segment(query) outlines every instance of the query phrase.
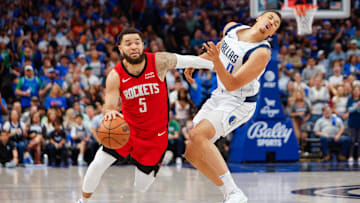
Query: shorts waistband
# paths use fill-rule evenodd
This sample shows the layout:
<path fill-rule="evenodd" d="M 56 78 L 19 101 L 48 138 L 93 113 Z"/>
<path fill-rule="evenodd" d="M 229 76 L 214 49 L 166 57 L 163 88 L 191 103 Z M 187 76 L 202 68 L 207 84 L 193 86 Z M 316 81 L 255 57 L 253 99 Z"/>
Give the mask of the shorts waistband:
<path fill-rule="evenodd" d="M 257 102 L 257 100 L 259 96 L 258 92 L 256 95 L 248 97 L 246 97 L 244 102 Z"/>

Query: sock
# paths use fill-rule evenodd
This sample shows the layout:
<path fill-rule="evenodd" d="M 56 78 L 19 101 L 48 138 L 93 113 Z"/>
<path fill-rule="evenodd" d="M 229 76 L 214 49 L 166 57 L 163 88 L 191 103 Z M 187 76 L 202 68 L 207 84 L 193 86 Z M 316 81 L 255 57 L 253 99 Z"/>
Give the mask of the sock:
<path fill-rule="evenodd" d="M 225 194 L 228 194 L 233 191 L 237 189 L 238 189 L 238 188 L 233 179 L 230 172 L 228 170 L 226 173 L 221 176 L 220 177 L 224 184 L 223 186 L 225 187 Z"/>
<path fill-rule="evenodd" d="M 79 160 L 83 161 L 83 154 L 79 154 L 78 159 Z"/>
<path fill-rule="evenodd" d="M 87 203 L 88 202 L 88 198 L 81 197 L 81 203 Z"/>
<path fill-rule="evenodd" d="M 135 174 L 134 187 L 136 191 L 141 192 L 146 192 L 150 187 L 154 181 L 155 179 L 154 175 L 154 171 L 153 170 L 150 174 L 146 174 L 138 169 L 139 168 L 135 167 Z"/>
<path fill-rule="evenodd" d="M 221 185 L 223 186 L 217 186 L 218 188 L 222 193 L 225 199 L 226 196 L 225 185 Z"/>

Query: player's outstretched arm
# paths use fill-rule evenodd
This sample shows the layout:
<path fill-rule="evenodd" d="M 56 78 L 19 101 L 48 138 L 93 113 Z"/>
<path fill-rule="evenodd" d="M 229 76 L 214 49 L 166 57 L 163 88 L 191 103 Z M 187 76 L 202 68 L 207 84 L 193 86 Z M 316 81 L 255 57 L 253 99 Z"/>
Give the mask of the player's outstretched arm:
<path fill-rule="evenodd" d="M 212 62 L 208 60 L 202 58 L 198 56 L 188 55 L 182 55 L 166 52 L 160 52 L 156 53 L 156 59 L 155 59 L 157 71 L 161 79 L 165 78 L 166 71 L 169 69 L 178 68 L 183 68 L 181 69 L 187 68 L 204 69 L 208 69 L 212 70 L 214 66 Z"/>
<path fill-rule="evenodd" d="M 240 88 L 248 83 L 258 77 L 265 68 L 270 59 L 271 53 L 269 49 L 265 48 L 259 48 L 254 51 L 250 56 L 248 60 L 234 74 L 230 74 L 225 68 L 220 60 L 219 55 L 219 49 L 212 42 L 208 42 L 209 45 L 204 44 L 208 51 L 207 52 L 212 60 L 214 64 L 214 70 L 216 70 L 217 74 L 221 81 L 224 85 L 227 91 L 232 91 Z"/>
<path fill-rule="evenodd" d="M 105 96 L 105 103 L 103 107 L 103 111 L 104 117 L 105 120 L 109 120 L 116 119 L 116 116 L 122 117 L 122 115 L 117 111 L 119 104 L 120 94 L 119 90 L 120 86 L 120 80 L 119 76 L 115 70 L 112 70 L 107 77 L 106 81 Z"/>

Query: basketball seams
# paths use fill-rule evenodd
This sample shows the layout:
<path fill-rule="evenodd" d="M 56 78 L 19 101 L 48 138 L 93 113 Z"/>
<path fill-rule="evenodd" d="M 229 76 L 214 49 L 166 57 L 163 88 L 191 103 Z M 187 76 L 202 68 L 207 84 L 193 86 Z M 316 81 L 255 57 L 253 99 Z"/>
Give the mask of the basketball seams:
<path fill-rule="evenodd" d="M 110 148 L 111 149 L 117 149 L 122 147 L 128 142 L 130 134 L 130 129 L 127 123 L 123 118 L 118 118 L 120 119 L 106 121 L 104 120 L 102 121 L 100 127 L 95 131 L 97 132 L 102 144 L 106 147 Z"/>

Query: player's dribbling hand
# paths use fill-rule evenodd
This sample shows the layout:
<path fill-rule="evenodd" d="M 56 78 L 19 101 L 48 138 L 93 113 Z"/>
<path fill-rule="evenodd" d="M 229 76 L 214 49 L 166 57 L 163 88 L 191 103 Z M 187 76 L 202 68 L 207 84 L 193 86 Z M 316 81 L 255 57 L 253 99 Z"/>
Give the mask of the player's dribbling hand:
<path fill-rule="evenodd" d="M 104 115 L 104 120 L 115 120 L 117 116 L 123 118 L 123 115 L 117 111 L 113 110 L 109 111 Z"/>
<path fill-rule="evenodd" d="M 187 81 L 191 84 L 192 84 L 196 81 L 192 78 L 192 75 L 195 69 L 193 68 L 187 68 L 186 70 L 185 68 L 184 74 Z"/>

